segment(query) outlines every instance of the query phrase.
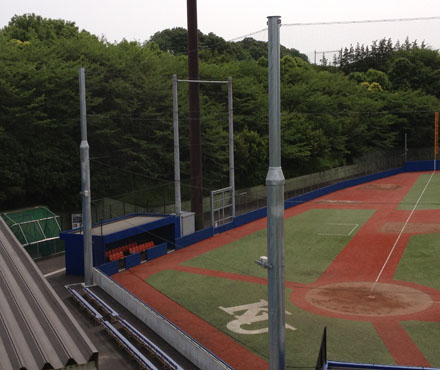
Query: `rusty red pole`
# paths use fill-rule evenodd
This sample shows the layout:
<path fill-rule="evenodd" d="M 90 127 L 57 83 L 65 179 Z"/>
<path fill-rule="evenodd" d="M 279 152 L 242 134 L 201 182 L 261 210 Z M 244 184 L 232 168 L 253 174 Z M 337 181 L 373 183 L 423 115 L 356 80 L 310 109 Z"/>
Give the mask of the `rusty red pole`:
<path fill-rule="evenodd" d="M 195 214 L 195 226 L 197 230 L 203 228 L 203 202 L 202 179 L 202 162 L 201 139 L 200 114 L 200 98 L 199 100 L 200 88 L 199 83 L 189 83 L 189 113 L 190 135 L 190 143 L 191 147 L 190 152 L 191 191 L 191 209 Z M 197 4 L 197 0 L 187 0 L 188 47 L 188 66 L 189 80 L 199 80 L 198 49 Z"/>

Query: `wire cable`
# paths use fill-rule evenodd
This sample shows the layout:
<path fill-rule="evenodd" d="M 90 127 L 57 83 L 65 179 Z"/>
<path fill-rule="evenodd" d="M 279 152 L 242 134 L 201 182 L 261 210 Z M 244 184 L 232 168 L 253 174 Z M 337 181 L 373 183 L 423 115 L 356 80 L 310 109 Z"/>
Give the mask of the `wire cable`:
<path fill-rule="evenodd" d="M 266 28 L 261 29 L 247 34 L 236 37 L 233 38 L 228 40 L 227 42 L 232 42 L 249 37 L 253 36 L 257 34 L 259 34 L 268 30 L 267 26 Z"/>
<path fill-rule="evenodd" d="M 430 17 L 405 18 L 388 19 L 364 20 L 339 21 L 322 22 L 288 23 L 284 23 L 280 26 L 287 27 L 315 26 L 338 25 L 356 24 L 375 23 L 383 23 L 398 22 L 421 21 L 436 20 L 440 20 L 440 16 L 434 16 Z"/>

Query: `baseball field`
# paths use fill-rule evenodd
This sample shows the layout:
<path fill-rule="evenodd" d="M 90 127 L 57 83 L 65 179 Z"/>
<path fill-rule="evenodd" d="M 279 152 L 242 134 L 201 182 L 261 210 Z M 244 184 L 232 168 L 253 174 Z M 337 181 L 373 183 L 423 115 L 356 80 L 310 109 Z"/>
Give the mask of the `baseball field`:
<path fill-rule="evenodd" d="M 285 291 L 286 313 L 286 368 L 315 368 L 323 329 L 327 326 L 328 340 L 328 359 L 338 361 L 440 367 L 440 272 L 440 173 L 417 172 L 401 174 L 342 190 L 285 210 Z M 215 236 L 152 261 L 113 275 L 114 279 L 158 311 L 230 365 L 236 369 L 268 369 L 268 336 L 267 271 L 257 265 L 254 261 L 267 253 L 267 222 L 264 218 Z"/>

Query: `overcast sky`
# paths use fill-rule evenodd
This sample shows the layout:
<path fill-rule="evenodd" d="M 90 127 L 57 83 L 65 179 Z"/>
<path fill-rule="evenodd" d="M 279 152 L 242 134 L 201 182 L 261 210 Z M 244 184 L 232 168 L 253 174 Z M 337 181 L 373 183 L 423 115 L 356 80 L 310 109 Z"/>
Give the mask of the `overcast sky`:
<path fill-rule="evenodd" d="M 387 19 L 440 16 L 440 0 L 307 0 L 198 0 L 198 27 L 204 33 L 212 32 L 228 40 L 259 30 L 266 27 L 266 17 L 272 15 L 280 15 L 283 24 L 310 22 L 348 21 L 372 19 Z M 44 17 L 74 21 L 80 29 L 84 29 L 98 36 L 103 36 L 111 42 L 123 39 L 141 41 L 148 40 L 155 32 L 174 27 L 186 27 L 186 0 L 74 0 L 2 0 L 0 8 L 0 27 L 4 27 L 15 14 L 35 13 Z M 281 43 L 288 47 L 293 47 L 312 57 L 314 50 L 321 51 L 334 50 L 357 43 L 369 44 L 374 40 L 385 37 L 403 41 L 408 35 L 411 40 L 423 40 L 436 49 L 440 49 L 440 20 L 423 21 L 383 23 L 356 25 L 310 26 L 281 27 Z M 267 33 L 263 32 L 253 37 L 267 41 Z"/>

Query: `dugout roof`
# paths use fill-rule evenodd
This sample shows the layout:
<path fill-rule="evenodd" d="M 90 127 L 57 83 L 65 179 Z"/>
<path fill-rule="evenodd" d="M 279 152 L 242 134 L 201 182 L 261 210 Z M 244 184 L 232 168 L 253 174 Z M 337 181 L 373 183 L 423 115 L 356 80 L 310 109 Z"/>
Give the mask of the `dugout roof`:
<path fill-rule="evenodd" d="M 105 236 L 123 231 L 129 229 L 151 223 L 166 218 L 165 216 L 156 216 L 138 215 L 133 216 L 121 218 L 105 222 L 105 223 L 93 225 L 92 230 L 92 235 L 99 236 Z M 74 232 L 77 233 L 81 233 L 81 229 Z"/>

